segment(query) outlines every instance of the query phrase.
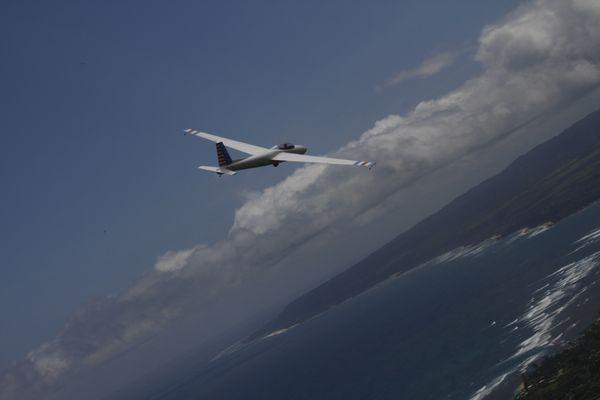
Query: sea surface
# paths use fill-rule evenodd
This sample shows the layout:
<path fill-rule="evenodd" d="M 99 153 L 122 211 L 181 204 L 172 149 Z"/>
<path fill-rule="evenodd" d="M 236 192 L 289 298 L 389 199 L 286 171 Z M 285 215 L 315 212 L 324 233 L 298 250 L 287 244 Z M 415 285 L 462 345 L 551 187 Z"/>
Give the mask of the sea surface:
<path fill-rule="evenodd" d="M 596 204 L 554 225 L 544 225 L 457 249 L 434 259 L 407 273 L 393 277 L 368 291 L 304 323 L 271 333 L 250 343 L 240 342 L 216 352 L 214 358 L 181 372 L 182 379 L 169 379 L 142 397 L 152 399 L 474 399 L 511 398 L 519 382 L 520 372 L 548 352 L 572 339 L 597 316 L 600 308 L 600 204 Z"/>

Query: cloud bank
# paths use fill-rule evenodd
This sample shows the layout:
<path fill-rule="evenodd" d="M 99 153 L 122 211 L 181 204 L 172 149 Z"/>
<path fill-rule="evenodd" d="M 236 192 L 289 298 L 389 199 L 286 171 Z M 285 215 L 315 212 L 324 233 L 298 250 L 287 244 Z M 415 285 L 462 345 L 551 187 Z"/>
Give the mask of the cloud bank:
<path fill-rule="evenodd" d="M 167 323 L 191 310 L 197 313 L 227 293 L 261 279 L 277 269 L 293 250 L 309 242 L 327 252 L 326 243 L 318 243 L 319 235 L 335 229 L 356 229 L 360 235 L 359 220 L 364 222 L 383 201 L 416 181 L 464 156 L 491 145 L 516 130 L 520 125 L 585 94 L 600 85 L 600 3 L 594 0 L 538 0 L 518 8 L 499 23 L 485 27 L 480 35 L 475 59 L 484 66 L 482 74 L 440 98 L 422 102 L 406 115 L 392 115 L 376 122 L 372 128 L 340 149 L 336 155 L 350 158 L 375 160 L 379 163 L 374 171 L 327 167 L 315 165 L 303 167 L 281 182 L 248 199 L 235 213 L 235 219 L 226 240 L 211 246 L 200 245 L 190 249 L 169 252 L 159 258 L 154 268 L 125 292 L 82 307 L 55 338 L 29 354 L 26 359 L 0 377 L 0 398 L 26 398 L 25 393 L 40 393 L 65 380 L 74 373 L 97 365 L 123 352 L 150 335 L 160 331 Z M 412 75 L 422 76 L 444 66 L 442 59 L 396 77 L 400 81 Z"/>

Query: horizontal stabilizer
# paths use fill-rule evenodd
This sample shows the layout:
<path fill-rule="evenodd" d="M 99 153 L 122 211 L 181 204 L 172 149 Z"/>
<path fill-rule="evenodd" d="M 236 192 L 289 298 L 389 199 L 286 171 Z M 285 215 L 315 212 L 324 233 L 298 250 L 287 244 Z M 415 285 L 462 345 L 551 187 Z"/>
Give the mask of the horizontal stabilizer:
<path fill-rule="evenodd" d="M 210 166 L 199 166 L 198 169 L 216 173 L 220 175 L 224 174 L 229 175 L 235 175 L 237 172 L 229 170 L 225 168 L 214 167 Z"/>

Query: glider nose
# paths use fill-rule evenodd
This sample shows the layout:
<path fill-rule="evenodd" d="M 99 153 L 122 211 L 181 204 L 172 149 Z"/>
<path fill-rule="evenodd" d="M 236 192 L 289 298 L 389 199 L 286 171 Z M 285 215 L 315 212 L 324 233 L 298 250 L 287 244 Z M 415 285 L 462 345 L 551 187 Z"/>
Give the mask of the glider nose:
<path fill-rule="evenodd" d="M 295 149 L 296 148 L 300 151 L 297 151 L 301 154 L 305 154 L 307 151 L 307 147 L 305 146 L 299 145 L 295 145 Z"/>

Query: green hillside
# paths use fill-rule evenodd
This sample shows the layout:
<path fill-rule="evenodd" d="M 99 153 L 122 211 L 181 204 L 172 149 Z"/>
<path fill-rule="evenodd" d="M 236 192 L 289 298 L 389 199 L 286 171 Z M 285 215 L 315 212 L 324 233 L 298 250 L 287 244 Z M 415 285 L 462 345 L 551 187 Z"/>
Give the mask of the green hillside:
<path fill-rule="evenodd" d="M 523 375 L 523 383 L 515 399 L 520 400 L 600 400 L 600 317 L 574 343 L 564 350 L 545 359 L 542 363 Z"/>

